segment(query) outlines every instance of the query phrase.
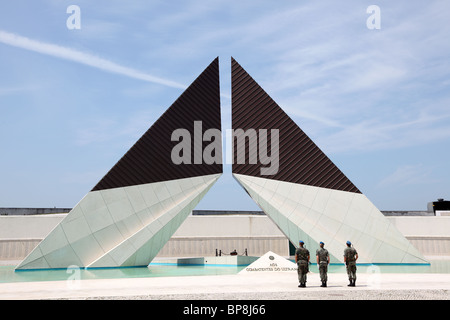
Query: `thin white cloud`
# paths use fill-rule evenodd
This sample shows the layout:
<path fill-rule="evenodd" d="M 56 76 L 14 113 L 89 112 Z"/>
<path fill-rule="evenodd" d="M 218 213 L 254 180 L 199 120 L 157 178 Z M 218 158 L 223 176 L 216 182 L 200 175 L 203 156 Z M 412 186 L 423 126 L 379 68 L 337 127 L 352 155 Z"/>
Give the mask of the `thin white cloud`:
<path fill-rule="evenodd" d="M 348 123 L 346 127 L 340 129 L 323 135 L 317 139 L 318 144 L 330 153 L 339 153 L 346 152 L 350 150 L 364 151 L 387 150 L 424 145 L 447 139 L 450 137 L 450 128 L 446 125 L 446 121 L 450 116 L 450 114 L 443 114 L 436 116 L 432 116 L 425 114 L 407 121 L 387 123 L 387 119 L 382 118 L 362 120 L 353 124 Z"/>
<path fill-rule="evenodd" d="M 4 96 L 9 95 L 18 94 L 32 90 L 35 90 L 36 88 L 37 87 L 28 86 L 25 86 L 21 87 L 8 87 L 0 88 L 0 96 Z"/>
<path fill-rule="evenodd" d="M 130 146 L 148 129 L 149 123 L 153 123 L 157 118 L 155 112 L 150 110 L 146 110 L 132 114 L 127 117 L 121 117 L 120 119 L 111 117 L 109 118 L 89 119 L 83 122 L 83 124 L 77 126 L 77 129 L 75 133 L 75 144 L 79 146 L 83 146 L 95 143 L 102 143 L 106 141 L 115 141 L 119 140 L 125 145 Z"/>
<path fill-rule="evenodd" d="M 379 182 L 377 186 L 380 187 L 384 187 L 393 185 L 397 186 L 399 185 L 403 186 L 430 183 L 434 183 L 439 181 L 433 178 L 432 177 L 432 171 L 430 168 L 426 167 L 421 164 L 416 165 L 403 165 L 397 168 L 396 171 L 386 177 Z"/>
<path fill-rule="evenodd" d="M 123 66 L 103 58 L 94 55 L 69 48 L 49 43 L 46 43 L 1 30 L 0 31 L 0 42 L 12 46 L 67 60 L 93 67 L 101 70 L 126 76 L 132 78 L 165 86 L 182 89 L 186 89 L 187 86 L 173 81 L 151 75 L 128 67 Z"/>

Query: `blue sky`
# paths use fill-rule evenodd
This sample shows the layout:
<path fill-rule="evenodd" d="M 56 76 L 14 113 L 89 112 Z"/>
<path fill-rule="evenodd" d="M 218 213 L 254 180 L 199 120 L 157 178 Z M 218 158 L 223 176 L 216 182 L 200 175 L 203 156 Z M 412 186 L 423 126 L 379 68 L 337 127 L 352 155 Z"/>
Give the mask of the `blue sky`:
<path fill-rule="evenodd" d="M 106 1 L 58 0 L 36 1 L 17 0 L 0 2 L 0 207 L 72 207 L 89 191 L 215 57 L 220 59 L 223 129 L 229 128 L 231 123 L 230 56 L 234 57 L 370 200 L 381 210 L 425 210 L 427 202 L 440 198 L 450 199 L 450 23 L 450 2 L 444 1 L 233 1 Z M 230 165 L 225 165 L 224 174 L 196 209 L 253 210 L 259 209 L 232 177 Z M 66 25 L 68 5 L 77 4 L 81 10 L 81 30 L 69 30 Z M 366 27 L 367 7 L 373 4 L 380 6 L 381 30 L 371 30 Z"/>

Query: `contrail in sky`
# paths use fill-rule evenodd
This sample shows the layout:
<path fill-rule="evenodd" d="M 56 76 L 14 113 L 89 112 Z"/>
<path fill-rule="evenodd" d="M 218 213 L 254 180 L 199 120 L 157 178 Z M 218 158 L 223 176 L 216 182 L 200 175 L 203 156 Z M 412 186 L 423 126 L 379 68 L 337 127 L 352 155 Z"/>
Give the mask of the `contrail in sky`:
<path fill-rule="evenodd" d="M 57 45 L 38 41 L 12 33 L 0 30 L 0 43 L 1 43 L 55 57 L 75 62 L 86 65 L 109 72 L 123 75 L 132 78 L 175 88 L 186 89 L 187 86 L 173 81 L 147 74 L 134 69 L 123 66 L 113 62 L 88 53 Z"/>

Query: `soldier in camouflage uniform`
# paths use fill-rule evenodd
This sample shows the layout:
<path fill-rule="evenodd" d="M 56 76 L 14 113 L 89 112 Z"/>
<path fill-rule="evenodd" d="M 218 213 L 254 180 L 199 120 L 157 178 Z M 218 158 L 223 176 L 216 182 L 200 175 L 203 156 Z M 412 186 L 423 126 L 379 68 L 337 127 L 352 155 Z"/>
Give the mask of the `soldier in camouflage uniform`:
<path fill-rule="evenodd" d="M 356 250 L 351 246 L 351 242 L 347 240 L 347 248 L 345 248 L 344 253 L 344 262 L 345 262 L 350 283 L 348 286 L 355 286 L 356 278 L 356 261 L 358 258 L 358 254 Z"/>
<path fill-rule="evenodd" d="M 316 250 L 316 256 L 320 274 L 320 279 L 322 283 L 321 287 L 327 287 L 327 274 L 328 264 L 330 263 L 330 259 L 328 251 L 324 247 L 324 243 L 320 241 L 320 248 Z"/>
<path fill-rule="evenodd" d="M 295 262 L 297 263 L 298 267 L 298 277 L 299 283 L 300 281 L 299 287 L 306 287 L 307 274 L 309 271 L 309 263 L 310 255 L 309 250 L 303 247 L 304 243 L 303 241 L 299 241 L 299 243 L 300 247 L 296 249 L 295 258 Z"/>

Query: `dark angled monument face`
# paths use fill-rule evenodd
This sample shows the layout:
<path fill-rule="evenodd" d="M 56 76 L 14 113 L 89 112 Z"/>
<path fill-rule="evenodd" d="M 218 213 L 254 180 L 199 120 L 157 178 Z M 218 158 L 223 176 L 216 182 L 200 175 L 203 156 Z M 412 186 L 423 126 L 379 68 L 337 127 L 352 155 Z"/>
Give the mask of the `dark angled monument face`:
<path fill-rule="evenodd" d="M 222 174 L 222 145 L 218 57 L 197 78 L 119 161 L 26 258 L 15 269 L 64 268 L 74 266 L 91 268 L 104 267 L 147 266 Z M 325 243 L 333 262 L 343 262 L 343 250 L 348 239 L 358 248 L 359 263 L 425 263 L 425 259 L 298 126 L 249 75 L 236 61 L 232 58 L 232 127 L 234 145 L 232 175 L 294 245 L 303 240 L 308 248 L 315 248 L 321 240 Z"/>
<path fill-rule="evenodd" d="M 278 142 L 278 170 L 274 170 L 273 174 L 262 174 L 261 169 L 268 167 L 260 161 L 254 164 L 249 164 L 251 152 L 255 155 L 259 152 L 259 148 L 246 148 L 238 151 L 238 144 L 234 144 L 234 154 L 233 173 L 266 178 L 295 183 L 339 190 L 360 193 L 358 189 L 353 184 L 333 163 L 320 149 L 252 78 L 232 57 L 232 125 L 234 129 L 239 128 L 244 130 L 277 129 L 279 133 Z M 246 162 L 239 165 L 238 155 L 242 152 L 246 152 Z M 272 136 L 268 135 L 268 146 L 273 146 Z"/>
<path fill-rule="evenodd" d="M 218 57 L 216 58 L 151 127 L 107 174 L 93 189 L 92 191 L 112 188 L 136 185 L 197 176 L 222 173 L 221 152 L 221 145 L 219 140 L 218 155 L 219 161 L 209 164 L 203 161 L 203 150 L 212 142 L 203 140 L 204 133 L 210 129 L 221 130 L 219 73 Z M 172 158 L 172 151 L 181 139 L 172 139 L 173 133 L 182 128 L 190 134 L 185 136 L 190 138 L 189 147 L 179 151 L 184 153 L 191 152 L 186 155 L 189 160 L 176 164 Z M 200 161 L 196 161 L 195 156 L 197 152 L 201 156 Z"/>

